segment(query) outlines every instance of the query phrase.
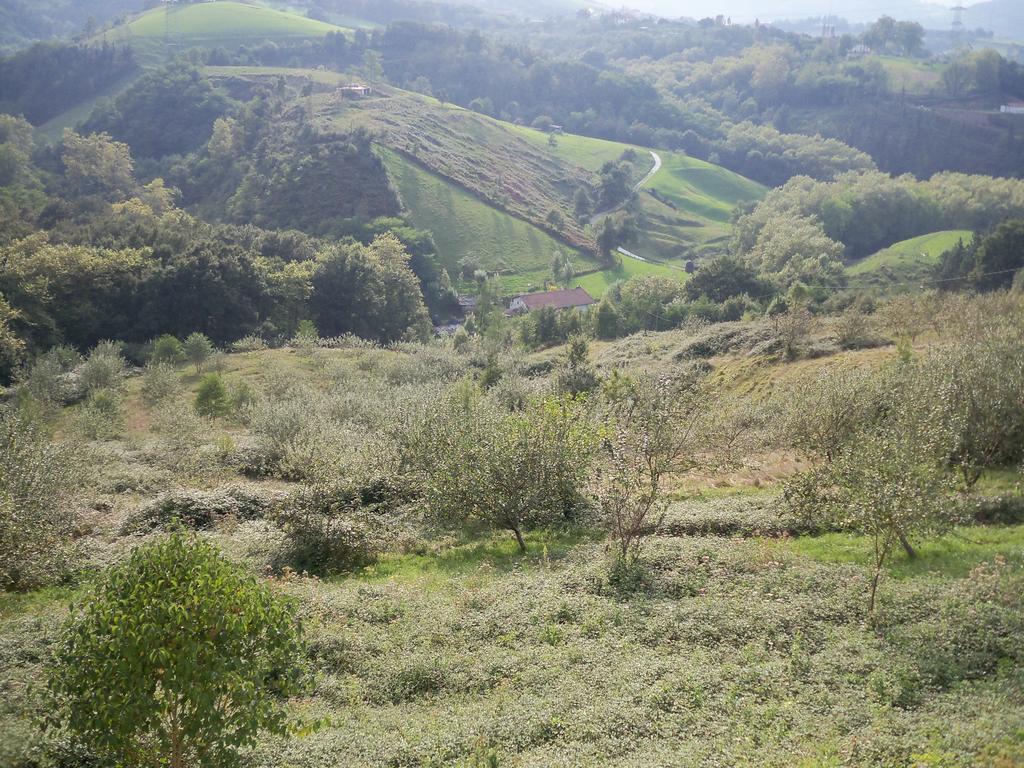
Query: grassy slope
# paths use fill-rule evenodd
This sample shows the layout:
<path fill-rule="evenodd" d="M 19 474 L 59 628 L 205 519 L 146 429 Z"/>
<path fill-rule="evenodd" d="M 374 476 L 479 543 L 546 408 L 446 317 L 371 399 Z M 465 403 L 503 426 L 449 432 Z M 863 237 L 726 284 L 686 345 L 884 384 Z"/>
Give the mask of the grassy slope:
<path fill-rule="evenodd" d="M 94 97 L 81 102 L 36 128 L 35 135 L 37 140 L 48 143 L 54 143 L 60 141 L 64 128 L 73 128 L 87 119 L 97 104 L 105 99 L 112 99 L 128 88 L 140 77 L 141 73 L 135 72 L 115 83 Z"/>
<path fill-rule="evenodd" d="M 383 149 L 382 154 L 393 182 L 405 207 L 409 210 L 414 225 L 432 232 L 442 261 L 453 277 L 457 275 L 460 259 L 473 257 L 488 271 L 515 271 L 501 277 L 504 290 L 516 292 L 542 286 L 550 271 L 548 266 L 555 251 L 568 251 L 567 247 L 536 227 L 488 205 L 466 191 L 393 151 Z"/>
<path fill-rule="evenodd" d="M 574 281 L 574 285 L 585 288 L 591 296 L 598 298 L 603 295 L 612 284 L 636 276 L 647 276 L 654 275 L 678 279 L 683 282 L 688 277 L 686 273 L 680 269 L 665 265 L 643 262 L 622 256 L 622 270 L 604 270 L 580 277 Z"/>
<path fill-rule="evenodd" d="M 320 580 L 294 577 L 271 583 L 297 600 L 309 641 L 313 690 L 294 706 L 295 714 L 325 722 L 310 734 L 262 742 L 244 761 L 255 768 L 397 765 L 486 765 L 486 752 L 494 749 L 501 766 L 524 768 L 742 765 L 768 768 L 855 765 L 1012 766 L 1024 759 L 1024 671 L 1011 657 L 937 685 L 927 676 L 970 665 L 999 656 L 986 643 L 1017 647 L 983 622 L 1013 596 L 990 596 L 976 606 L 967 598 L 986 587 L 988 576 L 970 574 L 977 566 L 1005 557 L 1003 569 L 1019 575 L 1024 564 L 1024 527 L 977 526 L 921 547 L 917 562 L 895 556 L 882 587 L 881 629 L 863 621 L 868 541 L 854 537 L 766 538 L 656 532 L 645 545 L 648 580 L 634 591 L 608 585 L 603 543 L 585 530 L 528 533 L 529 554 L 519 556 L 510 535 L 462 536 L 408 553 L 391 553 L 357 575 Z M 0 718 L 0 741 L 12 756 L 27 754 L 34 741 L 28 718 L 26 683 L 40 678 L 46 648 L 77 589 L 0 596 L 0 686 L 9 695 Z M 332 365 L 346 363 L 353 378 L 381 376 L 381 368 L 407 355 L 394 350 L 324 351 L 320 362 L 283 350 L 227 356 L 225 377 L 261 386 L 272 371 L 315 382 Z M 144 491 L 139 497 L 93 491 L 94 499 L 112 501 L 115 512 L 91 519 L 88 536 L 97 540 L 105 563 L 123 556 L 137 542 L 115 534 L 121 516 L 156 493 Z M 204 534 L 242 563 L 264 543 L 261 525 L 231 520 Z M 704 501 L 688 501 L 687 514 L 713 525 L 720 507 Z M 137 378 L 128 381 L 129 425 L 142 406 Z M 740 516 L 760 495 L 723 499 Z M 111 444 L 118 461 L 140 461 L 139 453 Z M 191 399 L 198 377 L 183 367 L 180 372 Z M 135 441 L 154 439 L 144 428 L 130 434 Z M 635 339 L 652 344 L 658 333 Z"/>
<path fill-rule="evenodd" d="M 156 8 L 107 33 L 107 39 L 129 39 L 133 40 L 157 38 L 162 41 L 166 33 L 182 42 L 235 41 L 281 37 L 318 37 L 343 28 L 320 21 L 307 18 L 297 14 L 230 0 L 223 0 L 213 3 L 199 3 L 171 8 Z"/>
<path fill-rule="evenodd" d="M 102 38 L 111 42 L 125 42 L 133 45 L 140 61 L 149 66 L 158 65 L 170 55 L 192 47 L 212 48 L 222 46 L 230 48 L 266 40 L 279 40 L 321 37 L 330 32 L 348 31 L 342 27 L 311 19 L 296 14 L 232 0 L 222 0 L 214 3 L 199 3 L 171 8 L 155 8 L 122 25 L 103 33 Z"/>
<path fill-rule="evenodd" d="M 889 76 L 889 88 L 892 93 L 900 93 L 905 91 L 908 95 L 919 96 L 924 96 L 932 94 L 942 89 L 942 71 L 941 66 L 923 61 L 892 56 L 872 56 L 864 60 L 879 63 L 887 72 Z"/>
<path fill-rule="evenodd" d="M 879 288 L 894 288 L 900 285 L 927 279 L 929 271 L 937 262 L 942 253 L 954 247 L 959 240 L 970 242 L 972 232 L 965 230 L 947 230 L 933 233 L 902 241 L 848 266 L 846 271 L 854 284 Z"/>

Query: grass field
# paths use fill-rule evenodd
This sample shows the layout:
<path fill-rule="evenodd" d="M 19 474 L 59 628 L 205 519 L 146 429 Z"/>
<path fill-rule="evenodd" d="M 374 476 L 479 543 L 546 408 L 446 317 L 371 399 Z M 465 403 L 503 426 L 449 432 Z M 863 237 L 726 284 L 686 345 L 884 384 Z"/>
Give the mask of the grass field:
<path fill-rule="evenodd" d="M 905 92 L 909 95 L 918 96 L 930 95 L 942 89 L 942 83 L 941 66 L 922 61 L 892 56 L 870 56 L 865 61 L 880 63 L 889 75 L 889 88 L 891 92 L 896 93 Z"/>
<path fill-rule="evenodd" d="M 170 54 L 192 47 L 235 47 L 264 40 L 273 40 L 322 37 L 330 32 L 344 32 L 346 28 L 287 12 L 234 0 L 221 0 L 213 3 L 198 3 L 170 8 L 162 7 L 148 11 L 128 22 L 103 33 L 103 39 L 112 42 L 125 42 L 134 46 L 140 60 L 147 65 L 154 65 Z"/>
<path fill-rule="evenodd" d="M 556 144 L 553 148 L 549 143 L 549 133 L 524 126 L 509 126 L 512 130 L 539 148 L 578 166 L 596 173 L 607 162 L 619 160 L 626 150 L 632 149 L 637 153 L 647 169 L 653 166 L 646 149 L 623 143 L 569 134 L 561 134 L 556 137 Z"/>
<path fill-rule="evenodd" d="M 604 270 L 580 277 L 575 280 L 572 285 L 585 288 L 589 294 L 595 298 L 600 298 L 613 283 L 634 277 L 656 275 L 685 281 L 688 275 L 680 269 L 664 265 L 645 262 L 622 256 L 622 270 Z"/>
<path fill-rule="evenodd" d="M 846 271 L 854 284 L 884 289 L 903 287 L 909 289 L 917 287 L 918 281 L 930 279 L 930 272 L 944 252 L 954 247 L 958 241 L 969 242 L 973 233 L 968 230 L 948 230 L 928 234 L 900 242 L 847 266 Z"/>
<path fill-rule="evenodd" d="M 373 131 L 378 145 L 397 152 L 404 161 L 391 160 L 388 166 L 417 225 L 433 232 L 450 270 L 464 258 L 476 258 L 489 269 L 511 270 L 503 282 L 512 291 L 542 282 L 554 248 L 584 253 L 596 249 L 592 227 L 573 219 L 573 197 L 580 186 L 597 187 L 597 172 L 605 162 L 619 160 L 628 148 L 635 151 L 631 175 L 638 182 L 653 166 L 650 150 L 617 142 L 562 134 L 551 147 L 546 133 L 510 124 L 416 93 L 381 85 L 372 98 L 341 101 L 326 88 L 309 99 L 316 121 L 326 130 L 347 130 L 358 127 Z M 643 191 L 638 197 L 640 237 L 629 249 L 646 258 L 677 263 L 723 249 L 731 233 L 731 214 L 737 202 L 761 198 L 765 188 L 723 168 L 679 154 L 658 151 L 665 164 L 645 186 L 658 192 L 659 199 Z M 209 76 L 251 78 L 286 76 L 307 77 L 323 85 L 334 85 L 346 78 L 342 74 L 298 69 L 247 67 L 208 67 Z M 551 211 L 559 211 L 564 222 L 556 237 L 545 220 Z"/>
<path fill-rule="evenodd" d="M 484 269 L 504 272 L 501 278 L 503 289 L 510 292 L 519 292 L 543 285 L 550 272 L 549 265 L 555 251 L 570 252 L 569 248 L 538 228 L 486 203 L 440 176 L 429 171 L 391 150 L 382 149 L 381 153 L 404 206 L 408 209 L 414 225 L 432 232 L 443 263 L 454 279 L 458 275 L 460 259 L 470 257 L 477 260 Z M 587 263 L 579 261 L 580 269 Z"/>
<path fill-rule="evenodd" d="M 645 187 L 656 191 L 676 205 L 678 210 L 686 215 L 709 220 L 720 224 L 729 222 L 733 210 L 739 202 L 758 200 L 765 195 L 766 189 L 761 185 L 726 169 L 683 154 L 664 152 L 662 168 Z"/>

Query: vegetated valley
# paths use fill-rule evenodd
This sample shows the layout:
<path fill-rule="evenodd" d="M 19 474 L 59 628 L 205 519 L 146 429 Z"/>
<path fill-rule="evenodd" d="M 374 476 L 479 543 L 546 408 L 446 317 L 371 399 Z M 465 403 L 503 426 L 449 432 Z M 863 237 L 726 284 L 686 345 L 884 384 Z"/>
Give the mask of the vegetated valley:
<path fill-rule="evenodd" d="M 284 766 L 850 766 L 1024 766 L 1024 114 L 1020 50 L 998 30 L 941 32 L 887 17 L 810 37 L 790 25 L 658 17 L 555 1 L 449 2 L 334 0 L 145 3 L 95 0 L 87 17 L 60 0 L 1 8 L 0 104 L 0 767 Z"/>

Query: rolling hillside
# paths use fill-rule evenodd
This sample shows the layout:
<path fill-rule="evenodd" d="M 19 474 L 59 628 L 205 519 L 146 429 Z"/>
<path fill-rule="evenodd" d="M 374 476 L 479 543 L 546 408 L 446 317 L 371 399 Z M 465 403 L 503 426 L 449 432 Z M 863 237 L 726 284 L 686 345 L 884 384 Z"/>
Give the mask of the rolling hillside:
<path fill-rule="evenodd" d="M 221 46 L 231 48 L 266 40 L 287 40 L 321 37 L 331 32 L 344 32 L 345 28 L 284 11 L 235 0 L 221 0 L 216 2 L 156 8 L 146 12 L 123 24 L 103 33 L 102 38 L 110 42 L 125 42 L 133 45 L 143 63 L 153 63 L 179 51 L 194 47 L 212 48 Z"/>
<path fill-rule="evenodd" d="M 933 233 L 902 241 L 848 266 L 846 270 L 853 285 L 886 290 L 930 279 L 932 269 L 937 263 L 942 253 L 952 248 L 962 239 L 966 244 L 972 237 L 972 232 L 965 230 L 947 230 Z"/>
<path fill-rule="evenodd" d="M 554 252 L 568 249 L 542 230 L 485 203 L 467 191 L 392 150 L 381 148 L 381 152 L 395 188 L 415 227 L 432 231 L 443 264 L 454 279 L 459 273 L 461 259 L 472 259 L 488 272 L 500 272 L 504 289 L 510 292 L 522 292 L 541 287 L 550 275 L 549 265 Z M 583 259 L 577 255 L 577 261 L 582 267 Z"/>
<path fill-rule="evenodd" d="M 317 89 L 304 104 L 324 133 L 362 128 L 372 131 L 395 187 L 415 226 L 432 231 L 442 260 L 454 278 L 463 260 L 475 260 L 482 268 L 499 273 L 508 292 L 542 285 L 554 250 L 571 253 L 579 271 L 595 269 L 596 233 L 589 224 L 574 217 L 573 199 L 578 188 L 597 190 L 601 165 L 626 158 L 634 184 L 654 167 L 649 149 L 575 135 L 559 135 L 553 144 L 546 133 L 514 125 L 418 94 L 378 84 L 372 97 L 357 100 L 341 99 L 336 87 L 352 78 L 333 72 L 252 67 L 209 67 L 206 72 L 213 78 L 253 80 L 283 76 L 312 79 Z M 658 151 L 663 163 L 636 198 L 641 236 L 627 246 L 640 256 L 681 266 L 685 261 L 723 248 L 731 232 L 731 211 L 740 201 L 760 199 L 765 188 L 724 169 L 680 154 Z M 597 295 L 624 274 L 590 274 L 587 288 Z M 669 266 L 633 262 L 623 272 L 658 272 L 679 276 L 685 274 Z M 561 224 L 547 220 L 552 211 L 559 213 Z"/>

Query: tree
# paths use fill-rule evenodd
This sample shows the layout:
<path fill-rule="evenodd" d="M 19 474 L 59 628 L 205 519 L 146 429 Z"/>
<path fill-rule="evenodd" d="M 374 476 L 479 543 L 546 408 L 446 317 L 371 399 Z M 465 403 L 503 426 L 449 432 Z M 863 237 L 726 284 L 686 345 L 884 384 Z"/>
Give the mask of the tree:
<path fill-rule="evenodd" d="M 175 365 L 186 359 L 184 349 L 181 342 L 175 337 L 165 333 L 153 341 L 150 362 L 154 364 L 162 364 Z"/>
<path fill-rule="evenodd" d="M 380 82 L 383 76 L 382 58 L 380 52 L 370 49 L 364 51 L 363 60 L 363 67 L 365 75 L 370 85 L 374 85 Z"/>
<path fill-rule="evenodd" d="M 574 197 L 574 216 L 578 221 L 582 221 L 588 217 L 592 211 L 592 201 L 585 187 L 579 187 L 576 191 Z"/>
<path fill-rule="evenodd" d="M 727 457 L 738 434 L 733 427 L 727 425 L 726 409 L 701 375 L 694 374 L 672 379 L 647 376 L 633 380 L 615 374 L 605 382 L 606 412 L 604 416 L 606 427 L 601 440 L 603 461 L 595 484 L 595 492 L 604 525 L 615 544 L 615 570 L 631 567 L 639 557 L 643 537 L 658 526 L 664 507 L 663 481 L 668 474 L 685 472 L 713 464 Z"/>
<path fill-rule="evenodd" d="M 556 231 L 560 231 L 564 227 L 565 221 L 561 212 L 556 209 L 551 209 L 548 213 L 545 220 L 549 227 Z"/>
<path fill-rule="evenodd" d="M 453 401 L 438 409 L 423 427 L 428 436 L 425 463 L 427 507 L 435 518 L 452 521 L 471 521 L 513 533 L 521 552 L 527 551 L 523 532 L 534 526 L 574 519 L 583 502 L 582 490 L 592 457 L 592 433 L 579 403 L 568 397 L 531 401 L 524 410 L 510 413 L 474 395 L 467 403 Z"/>
<path fill-rule="evenodd" d="M 936 459 L 935 451 L 940 445 L 927 430 L 915 429 L 904 419 L 890 419 L 860 432 L 855 440 L 831 462 L 801 474 L 786 487 L 785 496 L 791 508 L 813 524 L 839 528 L 871 537 L 872 557 L 868 604 L 869 616 L 874 613 L 879 582 L 893 550 L 902 545 L 910 557 L 915 553 L 909 542 L 915 538 L 941 534 L 954 523 L 951 510 L 949 477 Z"/>
<path fill-rule="evenodd" d="M 194 404 L 197 412 L 203 416 L 211 417 L 222 416 L 229 410 L 230 404 L 227 390 L 220 376 L 216 372 L 205 376 L 201 382 L 195 398 Z"/>
<path fill-rule="evenodd" d="M 75 477 L 73 455 L 52 442 L 37 424 L 8 406 L 0 410 L 0 590 L 31 589 L 58 581 L 66 572 L 75 517 L 67 507 Z"/>
<path fill-rule="evenodd" d="M 986 291 L 1009 287 L 1013 282 L 1015 272 L 1024 269 L 1024 220 L 1018 219 L 1003 223 L 990 235 L 983 240 L 977 249 L 975 257 L 975 263 L 970 275 L 971 280 L 981 290 Z"/>
<path fill-rule="evenodd" d="M 589 359 L 589 345 L 583 336 L 577 335 L 570 338 L 566 352 L 565 358 L 558 372 L 556 380 L 556 388 L 560 392 L 574 396 L 592 392 L 598 387 L 599 379 L 596 371 Z"/>
<path fill-rule="evenodd" d="M 182 346 L 182 350 L 186 359 L 195 366 L 197 374 L 201 373 L 203 366 L 213 353 L 214 349 L 210 339 L 201 333 L 196 332 L 189 335 L 185 340 Z"/>
<path fill-rule="evenodd" d="M 211 544 L 179 532 L 163 540 L 137 548 L 126 562 L 112 568 L 79 609 L 67 620 L 49 675 L 49 687 L 55 706 L 50 725 L 64 727 L 73 740 L 103 758 L 124 765 L 209 766 L 215 768 L 240 764 L 238 750 L 254 743 L 259 730 L 282 734 L 289 730 L 283 698 L 300 692 L 302 647 L 293 608 L 225 558 Z"/>
<path fill-rule="evenodd" d="M 133 173 L 134 168 L 129 145 L 115 141 L 108 134 L 96 134 L 81 136 L 70 129 L 64 129 L 62 145 L 62 156 L 67 182 L 77 194 L 100 194 L 110 200 L 122 200 L 131 196 L 137 187 Z"/>
<path fill-rule="evenodd" d="M 756 272 L 741 258 L 731 255 L 719 255 L 700 265 L 686 285 L 686 294 L 692 301 L 704 296 L 719 304 L 730 298 L 744 294 L 754 297 L 761 297 L 767 294 L 769 289 L 768 284 L 758 278 Z"/>
<path fill-rule="evenodd" d="M 560 251 L 556 251 L 552 258 L 551 266 L 551 270 L 553 278 L 556 283 L 564 288 L 568 288 L 573 279 L 575 272 L 571 259 L 568 255 Z"/>

